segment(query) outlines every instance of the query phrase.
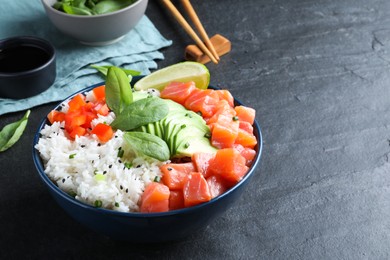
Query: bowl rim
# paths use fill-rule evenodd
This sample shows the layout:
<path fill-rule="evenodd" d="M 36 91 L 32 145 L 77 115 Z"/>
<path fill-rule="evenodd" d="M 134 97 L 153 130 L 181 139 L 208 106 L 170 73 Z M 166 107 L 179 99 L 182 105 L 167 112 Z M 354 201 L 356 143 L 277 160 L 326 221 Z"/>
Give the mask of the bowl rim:
<path fill-rule="evenodd" d="M 140 4 L 144 1 L 149 1 L 147 0 L 138 0 L 132 4 L 126 7 L 116 11 L 103 14 L 91 15 L 78 15 L 68 14 L 64 12 L 62 12 L 54 8 L 46 2 L 48 1 L 46 0 L 41 0 L 42 4 L 48 9 L 46 10 L 50 10 L 59 15 L 66 17 L 72 17 L 76 19 L 97 19 L 97 18 L 109 16 L 125 12 L 129 9 L 130 9 Z"/>
<path fill-rule="evenodd" d="M 39 66 L 29 70 L 14 72 L 4 72 L 0 71 L 0 76 L 4 78 L 26 76 L 34 73 L 43 69 L 47 67 L 55 61 L 56 57 L 56 51 L 54 46 L 47 40 L 36 36 L 24 35 L 14 36 L 6 38 L 0 40 L 0 51 L 1 49 L 1 45 L 6 44 L 12 44 L 20 46 L 33 46 L 39 48 L 43 50 L 47 53 L 49 57 L 46 62 Z"/>
<path fill-rule="evenodd" d="M 102 208 L 98 208 L 80 201 L 63 191 L 45 174 L 43 164 L 39 154 L 35 146 L 38 142 L 40 137 L 40 130 L 46 125 L 48 121 L 46 117 L 44 117 L 38 127 L 33 140 L 32 150 L 33 162 L 41 178 L 48 186 L 53 191 L 62 198 L 71 203 L 86 210 L 93 211 L 97 213 L 121 217 L 144 218 L 155 218 L 172 216 L 173 215 L 188 214 L 198 209 L 207 207 L 232 193 L 242 185 L 246 183 L 249 178 L 254 174 L 255 170 L 260 162 L 263 146 L 263 140 L 260 126 L 256 119 L 254 122 L 254 133 L 258 139 L 258 143 L 256 146 L 258 150 L 248 172 L 240 181 L 228 190 L 207 202 L 186 208 L 178 209 L 165 212 L 151 213 L 129 212 L 121 212 L 109 209 Z M 89 86 L 78 91 L 70 95 L 66 98 L 55 105 L 53 109 L 56 109 L 63 102 L 68 100 L 77 94 L 92 90 L 94 88 L 103 85 L 105 82 L 101 82 Z M 132 80 L 131 84 L 138 80 L 144 76 L 135 76 Z M 235 104 L 240 105 L 244 104 L 234 97 Z M 214 89 L 221 89 L 210 85 L 209 88 Z"/>

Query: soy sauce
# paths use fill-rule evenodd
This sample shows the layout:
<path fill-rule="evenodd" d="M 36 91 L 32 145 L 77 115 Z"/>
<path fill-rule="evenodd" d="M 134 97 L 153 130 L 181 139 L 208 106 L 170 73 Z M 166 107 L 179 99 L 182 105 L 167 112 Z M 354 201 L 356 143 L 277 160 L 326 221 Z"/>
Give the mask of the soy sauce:
<path fill-rule="evenodd" d="M 45 64 L 50 58 L 49 54 L 44 50 L 36 46 L 22 45 L 17 45 L 19 46 L 8 47 L 4 49 L 0 49 L 0 73 L 14 73 L 26 71 L 34 69 L 39 67 Z"/>

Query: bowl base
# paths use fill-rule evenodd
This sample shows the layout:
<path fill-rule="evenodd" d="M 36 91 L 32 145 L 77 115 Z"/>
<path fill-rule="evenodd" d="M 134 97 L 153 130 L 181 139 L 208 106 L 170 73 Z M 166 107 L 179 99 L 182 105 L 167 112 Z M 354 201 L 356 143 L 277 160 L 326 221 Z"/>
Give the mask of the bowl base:
<path fill-rule="evenodd" d="M 81 41 L 79 42 L 85 45 L 94 46 L 104 46 L 108 45 L 113 44 L 119 41 L 125 37 L 125 35 L 124 35 L 122 36 L 121 36 L 115 39 L 107 41 L 97 42 L 91 42 Z"/>

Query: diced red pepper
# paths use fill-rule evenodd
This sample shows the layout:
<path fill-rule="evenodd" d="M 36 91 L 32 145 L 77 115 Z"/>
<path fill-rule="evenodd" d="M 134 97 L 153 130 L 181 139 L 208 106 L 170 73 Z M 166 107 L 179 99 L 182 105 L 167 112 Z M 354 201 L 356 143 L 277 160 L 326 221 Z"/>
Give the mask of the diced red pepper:
<path fill-rule="evenodd" d="M 96 100 L 99 101 L 105 101 L 105 85 L 100 86 L 93 89 L 93 93 Z"/>
<path fill-rule="evenodd" d="M 92 129 L 91 134 L 95 134 L 98 138 L 100 141 L 105 142 L 109 141 L 112 137 L 114 133 L 112 127 L 109 125 L 103 123 L 99 123 Z"/>

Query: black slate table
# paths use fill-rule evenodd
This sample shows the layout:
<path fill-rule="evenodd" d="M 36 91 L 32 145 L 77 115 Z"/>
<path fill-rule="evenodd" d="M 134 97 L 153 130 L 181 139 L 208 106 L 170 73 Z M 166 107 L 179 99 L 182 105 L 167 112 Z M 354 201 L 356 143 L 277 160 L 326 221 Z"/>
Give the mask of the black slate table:
<path fill-rule="evenodd" d="M 70 218 L 53 200 L 36 173 L 31 156 L 33 135 L 41 119 L 54 105 L 50 104 L 34 108 L 26 131 L 17 144 L 9 150 L 0 154 L 0 259 L 275 259 L 390 259 L 390 253 L 390 57 L 390 0 L 363 0 L 330 1 L 302 0 L 249 0 L 245 1 L 219 0 L 197 1 L 193 3 L 210 35 L 220 33 L 232 41 L 232 51 L 223 57 L 218 65 L 208 64 L 213 85 L 229 89 L 238 99 L 257 110 L 257 119 L 261 126 L 264 140 L 263 156 L 250 185 L 238 202 L 228 211 L 204 230 L 180 242 L 150 245 L 136 245 L 115 241 L 92 232 Z M 173 40 L 173 45 L 162 50 L 166 59 L 157 62 L 160 68 L 183 60 L 184 47 L 193 42 L 158 2 L 151 0 L 146 14 L 166 38 Z M 21 117 L 21 112 L 0 116 L 0 127 Z"/>

